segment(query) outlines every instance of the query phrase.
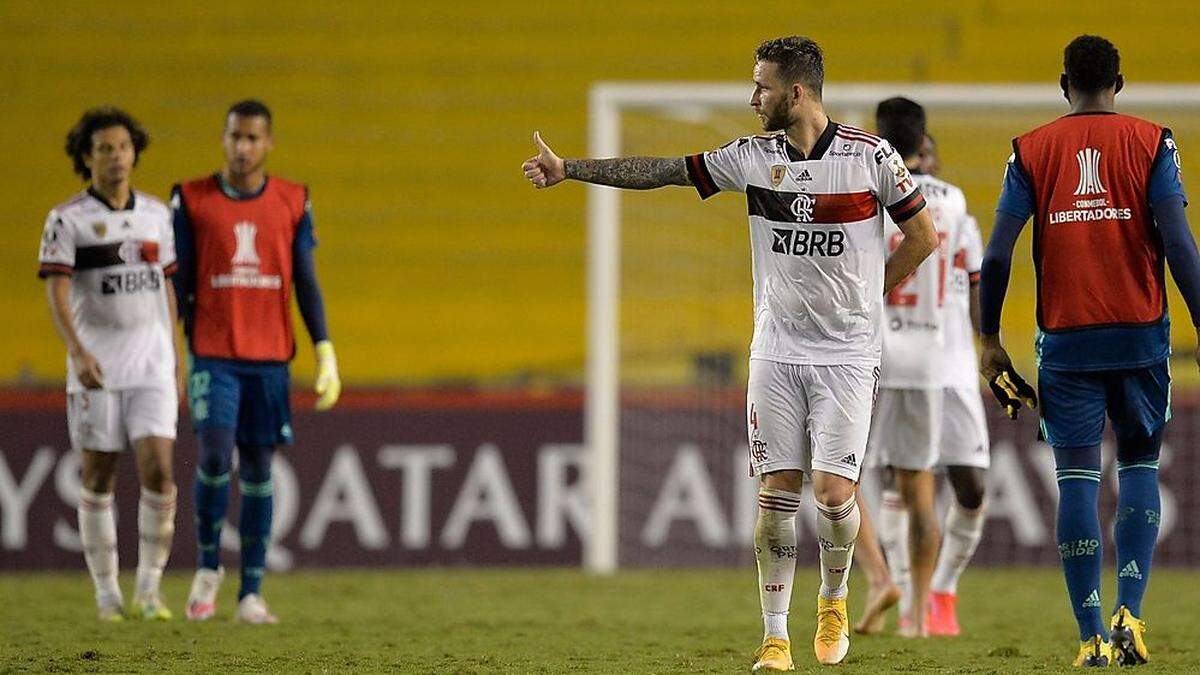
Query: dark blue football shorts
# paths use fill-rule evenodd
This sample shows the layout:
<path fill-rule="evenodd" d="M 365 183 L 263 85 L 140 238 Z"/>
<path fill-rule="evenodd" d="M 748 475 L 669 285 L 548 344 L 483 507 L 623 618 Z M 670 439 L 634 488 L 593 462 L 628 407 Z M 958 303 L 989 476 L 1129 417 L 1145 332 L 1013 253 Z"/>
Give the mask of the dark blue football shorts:
<path fill-rule="evenodd" d="M 1131 369 L 1088 372 L 1053 370 L 1040 367 L 1038 385 L 1041 414 L 1041 431 L 1043 439 L 1055 448 L 1070 448 L 1097 445 L 1101 443 L 1106 416 L 1112 420 L 1114 432 L 1119 443 L 1124 440 L 1134 441 L 1149 438 L 1170 419 L 1171 385 L 1168 360 L 1154 365 Z"/>
<path fill-rule="evenodd" d="M 193 357 L 188 380 L 189 405 L 194 429 L 198 432 L 205 428 L 231 428 L 236 430 L 236 441 L 239 446 L 291 444 L 293 439 L 289 398 L 289 373 L 287 364 L 255 362 L 199 357 Z"/>

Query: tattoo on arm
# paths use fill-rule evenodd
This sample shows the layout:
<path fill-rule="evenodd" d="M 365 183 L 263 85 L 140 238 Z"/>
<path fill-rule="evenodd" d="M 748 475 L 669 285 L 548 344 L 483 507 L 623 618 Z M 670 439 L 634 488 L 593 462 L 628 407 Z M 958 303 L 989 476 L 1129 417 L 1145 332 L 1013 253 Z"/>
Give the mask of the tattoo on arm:
<path fill-rule="evenodd" d="M 585 182 L 621 188 L 645 190 L 670 185 L 686 186 L 691 185 L 684 158 L 626 157 L 604 159 L 565 159 L 564 170 L 567 178 Z"/>

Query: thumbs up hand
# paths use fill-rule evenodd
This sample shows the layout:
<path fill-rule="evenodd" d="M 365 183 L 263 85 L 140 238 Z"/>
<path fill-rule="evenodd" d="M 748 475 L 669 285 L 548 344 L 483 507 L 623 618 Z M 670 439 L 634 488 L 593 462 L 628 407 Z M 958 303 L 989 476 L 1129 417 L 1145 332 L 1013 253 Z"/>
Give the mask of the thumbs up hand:
<path fill-rule="evenodd" d="M 563 160 L 555 154 L 541 138 L 539 133 L 534 131 L 533 140 L 538 150 L 538 155 L 525 161 L 522 166 L 525 177 L 538 189 L 554 186 L 566 179 Z"/>

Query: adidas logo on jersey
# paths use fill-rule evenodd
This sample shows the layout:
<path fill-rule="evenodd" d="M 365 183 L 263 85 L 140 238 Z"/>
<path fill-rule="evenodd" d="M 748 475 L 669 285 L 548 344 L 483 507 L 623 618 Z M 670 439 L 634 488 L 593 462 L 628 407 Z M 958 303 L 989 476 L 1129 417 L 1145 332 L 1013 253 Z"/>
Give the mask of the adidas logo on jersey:
<path fill-rule="evenodd" d="M 1143 576 L 1135 560 L 1131 560 L 1119 573 L 1119 578 L 1133 578 L 1138 580 L 1142 580 Z"/>
<path fill-rule="evenodd" d="M 1081 607 L 1085 608 L 1100 607 L 1101 603 L 1098 591 L 1095 588 L 1083 603 Z"/>
<path fill-rule="evenodd" d="M 856 458 L 854 454 L 850 454 L 840 460 L 840 462 L 846 464 L 850 466 L 857 467 Z"/>
<path fill-rule="evenodd" d="M 796 181 L 801 182 L 812 181 L 813 179 L 810 173 L 807 169 L 803 169 L 797 177 Z"/>

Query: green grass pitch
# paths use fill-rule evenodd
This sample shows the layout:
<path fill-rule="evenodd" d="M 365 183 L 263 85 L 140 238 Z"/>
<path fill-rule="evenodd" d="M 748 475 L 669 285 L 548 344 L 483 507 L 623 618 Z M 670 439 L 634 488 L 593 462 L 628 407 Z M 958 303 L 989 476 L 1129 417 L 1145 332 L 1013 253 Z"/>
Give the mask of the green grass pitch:
<path fill-rule="evenodd" d="M 94 619 L 90 583 L 84 573 L 0 574 L 0 672 L 88 671 L 231 672 L 617 673 L 746 672 L 761 633 L 754 570 L 626 571 L 612 578 L 594 578 L 571 569 L 479 570 L 446 569 L 403 571 L 327 571 L 269 575 L 264 590 L 281 624 L 253 627 L 231 623 L 237 580 L 226 579 L 215 620 L 197 626 L 181 619 L 189 575 L 173 573 L 165 581 L 165 596 L 178 616 L 173 622 L 101 625 Z M 853 638 L 849 656 L 836 672 L 1045 673 L 1067 671 L 1077 642 L 1058 570 L 969 568 L 960 589 L 960 615 L 966 635 L 956 639 Z M 1146 604 L 1152 662 L 1138 672 L 1200 672 L 1200 572 L 1156 569 Z M 791 627 L 798 672 L 820 672 L 811 653 L 816 572 L 811 568 L 798 569 Z M 863 579 L 856 576 L 851 586 L 851 620 L 863 602 Z M 128 594 L 133 579 L 122 577 Z"/>

